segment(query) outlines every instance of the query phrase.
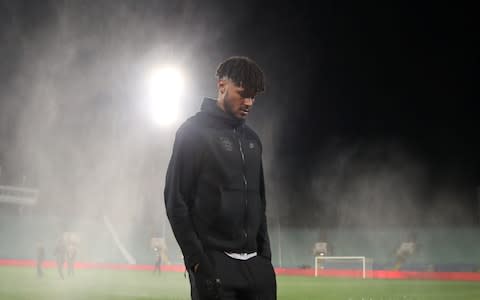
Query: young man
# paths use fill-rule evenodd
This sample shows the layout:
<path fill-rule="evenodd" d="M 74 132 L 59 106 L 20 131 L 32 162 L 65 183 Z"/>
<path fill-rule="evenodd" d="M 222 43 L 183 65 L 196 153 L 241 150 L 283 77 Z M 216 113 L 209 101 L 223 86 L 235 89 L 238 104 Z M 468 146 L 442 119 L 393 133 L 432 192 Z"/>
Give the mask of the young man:
<path fill-rule="evenodd" d="M 255 101 L 255 96 L 264 90 L 264 82 L 263 73 L 254 61 L 245 57 L 232 57 L 220 64 L 216 72 L 218 96 L 217 100 L 204 98 L 200 112 L 186 121 L 177 132 L 172 155 L 167 172 L 164 196 L 167 214 L 175 236 L 183 253 L 190 280 L 192 299 L 260 299 L 265 300 L 276 299 L 276 280 L 272 265 L 269 238 L 267 233 L 265 192 L 262 162 L 262 146 L 257 134 L 244 123 Z"/>
<path fill-rule="evenodd" d="M 64 275 L 63 272 L 66 255 L 66 248 L 65 243 L 63 238 L 58 239 L 58 240 L 54 250 L 54 255 L 56 259 L 57 270 L 61 279 L 64 279 Z"/>

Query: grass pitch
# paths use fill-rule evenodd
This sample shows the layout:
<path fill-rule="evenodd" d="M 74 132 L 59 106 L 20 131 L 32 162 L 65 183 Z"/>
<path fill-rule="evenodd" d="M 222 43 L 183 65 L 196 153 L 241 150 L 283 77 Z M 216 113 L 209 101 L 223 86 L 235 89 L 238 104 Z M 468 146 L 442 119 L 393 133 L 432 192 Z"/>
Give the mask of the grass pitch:
<path fill-rule="evenodd" d="M 55 269 L 47 269 L 44 278 L 36 278 L 35 269 L 16 267 L 0 267 L 0 300 L 78 300 L 82 299 L 109 300 L 153 299 L 160 300 L 189 300 L 189 287 L 188 280 L 180 273 L 164 273 L 159 276 L 146 271 L 108 270 L 77 270 L 74 277 L 66 277 L 64 281 L 60 279 Z M 374 280 L 322 278 L 287 276 L 277 276 L 278 300 L 308 300 L 312 299 L 339 300 L 480 300 L 480 282 L 409 280 Z"/>

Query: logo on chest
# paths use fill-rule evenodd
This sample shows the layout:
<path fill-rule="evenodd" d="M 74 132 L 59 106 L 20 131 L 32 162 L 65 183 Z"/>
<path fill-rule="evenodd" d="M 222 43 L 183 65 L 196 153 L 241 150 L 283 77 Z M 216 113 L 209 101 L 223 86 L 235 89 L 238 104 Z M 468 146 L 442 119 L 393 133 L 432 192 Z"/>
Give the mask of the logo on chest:
<path fill-rule="evenodd" d="M 227 137 L 219 137 L 219 141 L 222 148 L 229 152 L 233 151 L 233 141 L 231 140 Z"/>

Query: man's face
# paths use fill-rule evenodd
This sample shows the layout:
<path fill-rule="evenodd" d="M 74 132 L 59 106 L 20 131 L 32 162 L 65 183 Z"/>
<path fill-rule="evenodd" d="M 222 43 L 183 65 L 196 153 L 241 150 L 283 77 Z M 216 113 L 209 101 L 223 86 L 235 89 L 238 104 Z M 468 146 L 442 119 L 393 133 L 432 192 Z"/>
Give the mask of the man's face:
<path fill-rule="evenodd" d="M 246 119 L 255 100 L 255 95 L 247 95 L 244 88 L 236 85 L 234 82 L 228 79 L 219 80 L 218 85 L 219 92 L 218 101 L 219 106 L 227 113 L 233 116 L 238 119 L 242 120 Z"/>

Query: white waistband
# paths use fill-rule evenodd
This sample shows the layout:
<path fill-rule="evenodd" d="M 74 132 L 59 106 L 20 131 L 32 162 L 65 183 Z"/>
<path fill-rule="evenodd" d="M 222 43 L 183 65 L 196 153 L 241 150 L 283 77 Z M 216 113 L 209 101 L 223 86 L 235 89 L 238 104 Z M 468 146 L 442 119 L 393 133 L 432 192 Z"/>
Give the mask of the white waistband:
<path fill-rule="evenodd" d="M 257 252 L 249 253 L 231 253 L 225 252 L 225 254 L 232 258 L 240 260 L 247 260 L 253 257 L 257 256 Z"/>

